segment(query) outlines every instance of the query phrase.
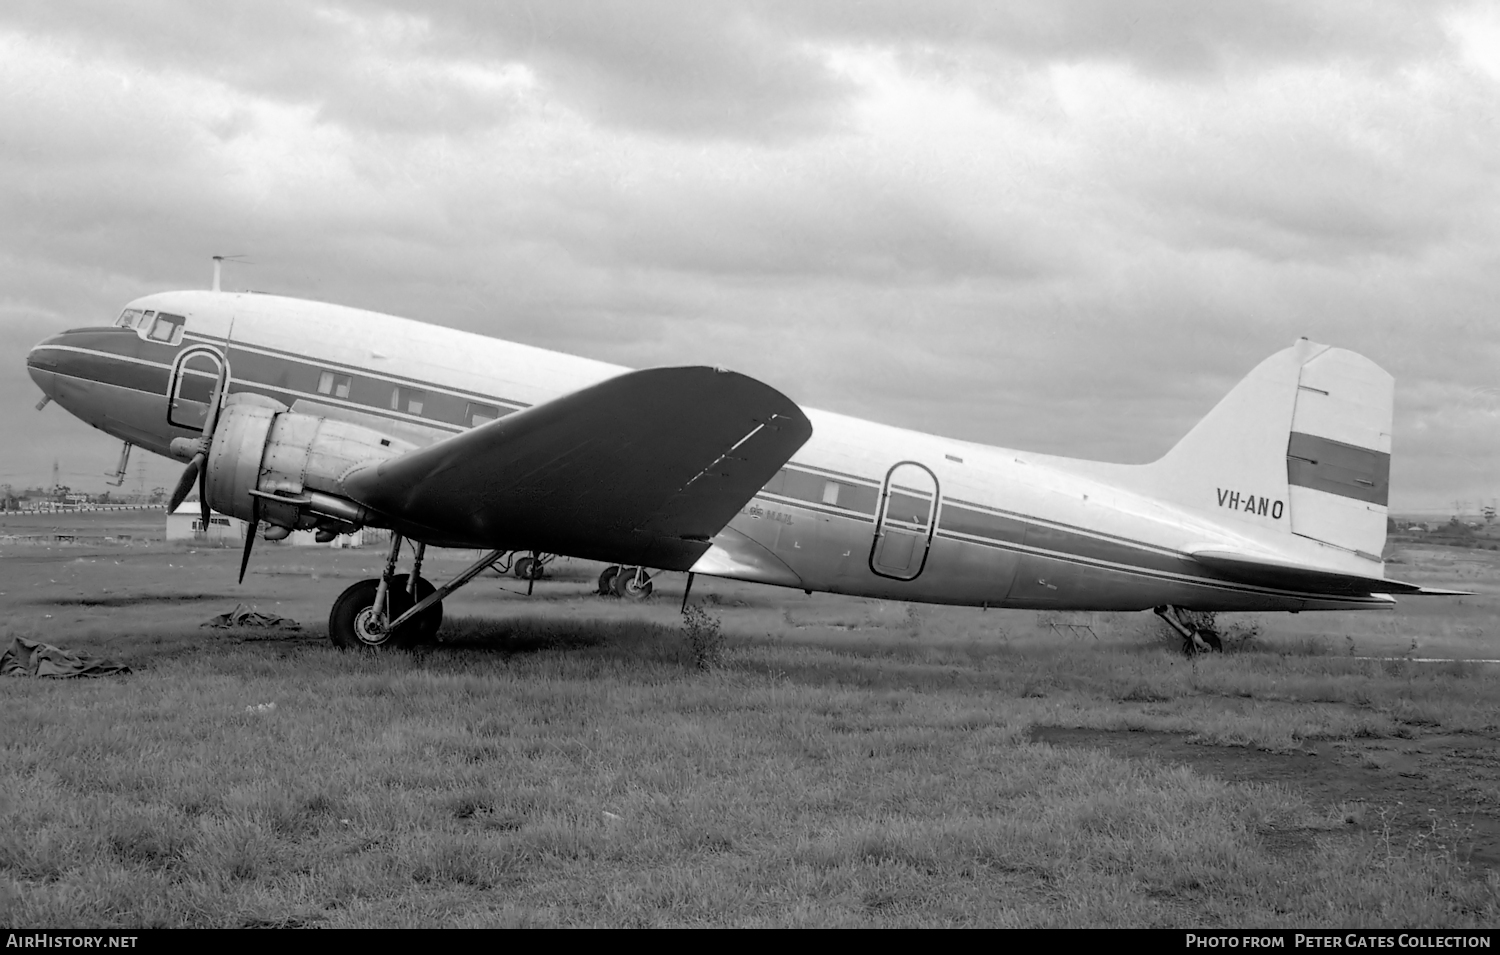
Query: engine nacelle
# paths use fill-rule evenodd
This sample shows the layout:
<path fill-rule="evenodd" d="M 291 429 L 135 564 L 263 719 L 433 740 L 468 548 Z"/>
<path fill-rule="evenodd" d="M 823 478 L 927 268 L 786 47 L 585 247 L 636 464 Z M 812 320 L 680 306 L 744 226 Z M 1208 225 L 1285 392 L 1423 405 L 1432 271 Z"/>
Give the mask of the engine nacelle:
<path fill-rule="evenodd" d="M 388 459 L 415 449 L 415 445 L 359 425 L 290 411 L 270 399 L 237 394 L 226 404 L 216 423 L 206 466 L 209 504 L 214 510 L 247 520 L 253 518 L 252 501 L 259 496 L 259 518 L 280 527 L 299 529 L 336 525 L 355 527 L 366 522 L 363 507 L 345 497 L 340 479 L 354 466 Z"/>

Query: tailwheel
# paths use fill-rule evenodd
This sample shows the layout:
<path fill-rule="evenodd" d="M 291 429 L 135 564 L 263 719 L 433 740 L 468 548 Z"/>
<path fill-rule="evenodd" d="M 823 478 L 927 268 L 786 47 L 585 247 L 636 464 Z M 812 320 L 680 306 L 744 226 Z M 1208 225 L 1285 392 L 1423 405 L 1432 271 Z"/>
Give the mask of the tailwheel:
<path fill-rule="evenodd" d="M 1215 631 L 1209 628 L 1201 627 L 1196 630 L 1197 637 L 1212 651 L 1221 653 L 1223 648 L 1221 639 Z"/>
<path fill-rule="evenodd" d="M 1195 613 L 1171 606 L 1164 605 L 1152 609 L 1156 614 L 1182 637 L 1182 650 L 1185 655 L 1191 656 L 1203 650 L 1222 652 L 1222 640 L 1212 625 L 1205 625 L 1204 620 L 1211 624 L 1214 618 L 1212 614 Z M 1187 619 L 1183 619 L 1186 612 Z"/>
<path fill-rule="evenodd" d="M 360 648 L 383 649 L 406 648 L 422 640 L 424 628 L 416 621 L 409 622 L 392 632 L 388 627 L 387 609 L 375 607 L 380 580 L 373 578 L 358 582 L 344 591 L 334 603 L 329 618 L 329 635 L 332 643 L 342 649 Z M 400 579 L 402 586 L 389 586 L 387 598 L 391 617 L 399 616 L 414 605 L 404 588 L 404 574 Z"/>

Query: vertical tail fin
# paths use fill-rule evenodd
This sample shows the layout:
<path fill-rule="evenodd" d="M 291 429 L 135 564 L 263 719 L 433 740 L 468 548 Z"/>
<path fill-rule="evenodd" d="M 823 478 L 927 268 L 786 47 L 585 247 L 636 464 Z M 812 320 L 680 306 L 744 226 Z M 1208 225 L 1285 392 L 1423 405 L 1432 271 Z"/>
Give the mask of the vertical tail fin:
<path fill-rule="evenodd" d="M 1304 536 L 1379 562 L 1386 532 L 1394 379 L 1371 361 L 1355 353 L 1303 340 L 1263 361 L 1166 455 L 1146 469 L 1153 492 L 1172 502 L 1209 513 L 1216 518 Z"/>

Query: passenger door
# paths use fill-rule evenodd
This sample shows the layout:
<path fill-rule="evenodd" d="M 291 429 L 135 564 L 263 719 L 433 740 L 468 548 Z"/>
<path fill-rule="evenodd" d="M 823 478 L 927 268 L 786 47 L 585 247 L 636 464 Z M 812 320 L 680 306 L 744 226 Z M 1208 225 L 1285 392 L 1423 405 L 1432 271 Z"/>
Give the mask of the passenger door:
<path fill-rule="evenodd" d="M 205 424 L 209 401 L 223 362 L 217 350 L 203 346 L 182 351 L 174 364 L 170 384 L 170 396 L 168 406 L 168 420 L 171 425 L 201 432 Z"/>
<path fill-rule="evenodd" d="M 931 470 L 917 462 L 905 461 L 892 466 L 886 477 L 880 500 L 869 562 L 870 569 L 879 576 L 900 580 L 914 580 L 924 569 L 934 532 L 940 496 L 937 478 Z"/>

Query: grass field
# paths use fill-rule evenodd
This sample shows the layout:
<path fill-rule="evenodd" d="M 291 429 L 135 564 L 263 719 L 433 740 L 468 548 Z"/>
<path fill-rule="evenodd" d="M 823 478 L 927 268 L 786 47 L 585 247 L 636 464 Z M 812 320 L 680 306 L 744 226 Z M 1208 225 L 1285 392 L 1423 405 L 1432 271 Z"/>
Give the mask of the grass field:
<path fill-rule="evenodd" d="M 1497 658 L 1500 553 L 1411 547 L 1394 554 L 1393 577 L 1480 591 L 1460 600 L 1406 600 L 1391 614 L 1230 617 L 1232 653 L 1186 660 L 1147 615 L 1052 615 L 926 607 L 815 595 L 700 579 L 692 594 L 727 637 L 718 666 L 699 669 L 678 617 L 682 578 L 666 575 L 655 598 L 638 605 L 588 595 L 597 566 L 557 562 L 529 599 L 522 581 L 486 576 L 450 599 L 440 645 L 410 654 L 340 653 L 327 646 L 322 623 L 337 592 L 379 568 L 378 552 L 262 546 L 244 586 L 234 586 L 237 551 L 135 543 L 130 546 L 0 545 L 1 636 L 22 635 L 130 663 L 132 675 L 85 681 L 5 681 L 0 789 L 0 921 L 21 926 L 483 925 L 1494 926 L 1500 919 L 1500 666 L 1402 658 Z M 300 622 L 301 629 L 218 631 L 198 625 L 241 602 Z M 454 554 L 428 563 L 437 579 L 465 562 Z"/>

